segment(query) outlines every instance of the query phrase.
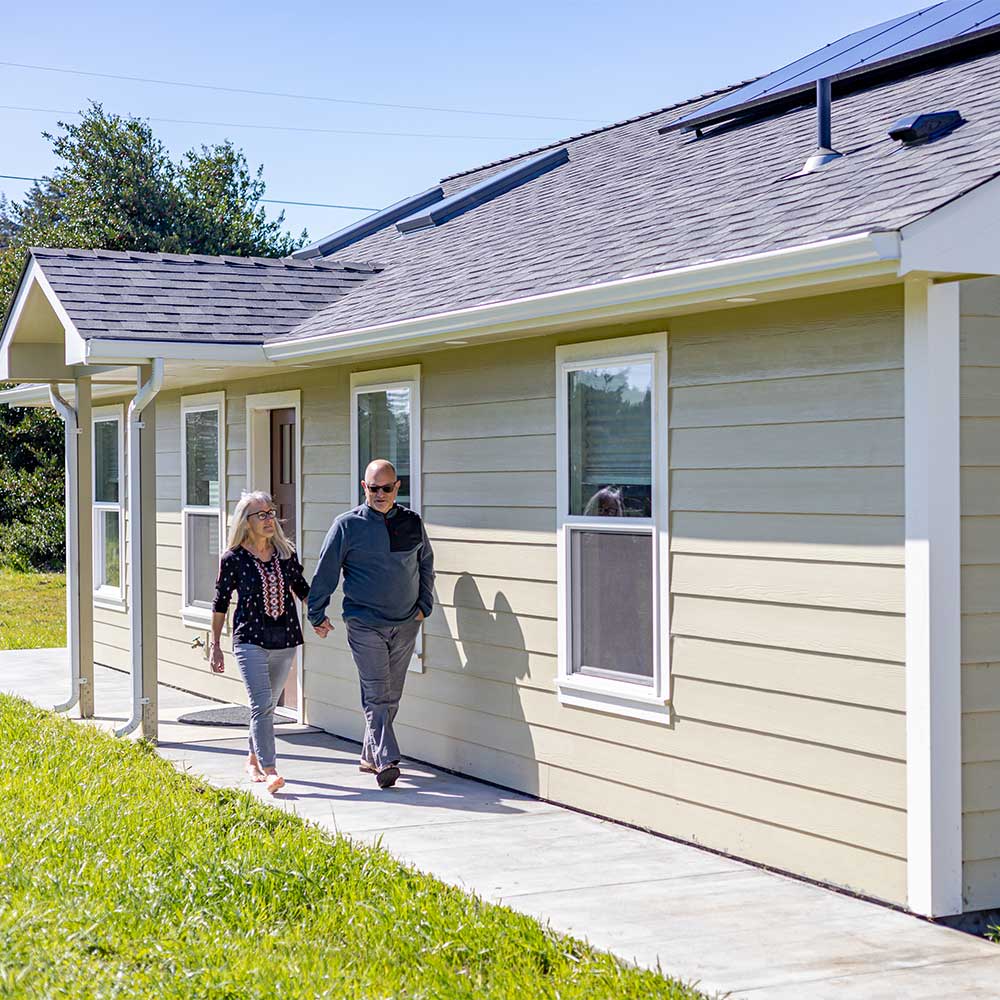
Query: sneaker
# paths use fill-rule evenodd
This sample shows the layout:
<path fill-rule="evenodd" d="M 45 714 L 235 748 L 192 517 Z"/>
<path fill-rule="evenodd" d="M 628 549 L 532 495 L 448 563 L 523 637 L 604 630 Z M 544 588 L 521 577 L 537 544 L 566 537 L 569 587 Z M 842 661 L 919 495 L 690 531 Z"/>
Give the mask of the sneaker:
<path fill-rule="evenodd" d="M 394 764 L 391 764 L 376 772 L 376 779 L 379 787 L 383 789 L 388 788 L 394 785 L 400 776 L 400 768 Z"/>

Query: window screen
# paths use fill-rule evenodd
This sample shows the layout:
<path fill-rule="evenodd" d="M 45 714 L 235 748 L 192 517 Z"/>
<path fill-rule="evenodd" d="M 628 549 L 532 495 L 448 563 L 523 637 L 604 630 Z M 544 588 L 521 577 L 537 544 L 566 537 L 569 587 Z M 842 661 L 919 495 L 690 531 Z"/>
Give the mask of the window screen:
<path fill-rule="evenodd" d="M 572 671 L 651 684 L 653 674 L 653 611 L 652 534 L 573 529 L 571 533 Z"/>

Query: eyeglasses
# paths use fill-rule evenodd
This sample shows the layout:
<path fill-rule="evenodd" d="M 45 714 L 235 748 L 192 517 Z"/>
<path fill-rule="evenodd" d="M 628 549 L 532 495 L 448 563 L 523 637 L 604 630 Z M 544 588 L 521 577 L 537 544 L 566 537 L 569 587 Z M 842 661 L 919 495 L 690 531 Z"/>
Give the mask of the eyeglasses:
<path fill-rule="evenodd" d="M 277 518 L 277 510 L 272 509 L 262 511 L 249 514 L 247 518 L 255 518 L 261 521 L 268 521 Z"/>
<path fill-rule="evenodd" d="M 394 483 L 384 485 L 366 484 L 365 485 L 372 494 L 377 495 L 381 492 L 387 495 L 393 492 L 397 487 L 397 482 L 392 482 Z"/>

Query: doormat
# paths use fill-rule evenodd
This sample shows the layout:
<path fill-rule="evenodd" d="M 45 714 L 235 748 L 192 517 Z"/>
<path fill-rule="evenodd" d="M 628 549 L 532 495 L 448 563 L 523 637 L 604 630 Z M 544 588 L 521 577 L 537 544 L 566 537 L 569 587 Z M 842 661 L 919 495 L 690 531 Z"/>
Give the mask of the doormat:
<path fill-rule="evenodd" d="M 251 716 L 249 707 L 232 705 L 194 711 L 180 715 L 177 721 L 184 724 L 208 726 L 228 726 L 248 728 L 250 724 Z M 275 725 L 294 724 L 296 719 L 275 712 L 274 721 Z"/>

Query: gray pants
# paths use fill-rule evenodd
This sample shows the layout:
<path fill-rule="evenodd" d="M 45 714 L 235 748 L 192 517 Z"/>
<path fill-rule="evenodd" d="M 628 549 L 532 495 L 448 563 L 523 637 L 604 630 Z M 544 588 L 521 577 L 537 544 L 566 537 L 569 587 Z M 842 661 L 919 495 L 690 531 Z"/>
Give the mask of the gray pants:
<path fill-rule="evenodd" d="M 347 620 L 348 639 L 359 673 L 362 706 L 366 719 L 366 727 L 360 760 L 378 769 L 400 761 L 400 750 L 393 731 L 393 722 L 397 714 L 407 672 L 414 650 L 420 623 L 415 621 L 395 626 L 377 627 Z"/>
<path fill-rule="evenodd" d="M 234 649 L 235 656 L 248 693 L 251 710 L 249 748 L 262 768 L 275 767 L 276 753 L 274 731 L 274 711 L 283 690 L 296 654 L 296 648 L 270 650 L 250 643 L 235 643 Z"/>

